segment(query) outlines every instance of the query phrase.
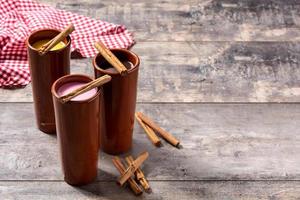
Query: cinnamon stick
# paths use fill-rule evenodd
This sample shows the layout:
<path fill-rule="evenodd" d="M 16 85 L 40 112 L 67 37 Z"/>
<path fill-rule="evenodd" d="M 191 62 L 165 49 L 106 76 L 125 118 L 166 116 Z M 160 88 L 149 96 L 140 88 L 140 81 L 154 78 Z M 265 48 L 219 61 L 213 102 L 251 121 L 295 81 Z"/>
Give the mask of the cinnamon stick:
<path fill-rule="evenodd" d="M 110 81 L 112 76 L 106 75 L 103 76 L 98 78 L 84 85 L 65 95 L 60 97 L 60 100 L 64 103 L 68 102 L 69 101 L 75 97 L 94 88 L 98 87 Z"/>
<path fill-rule="evenodd" d="M 151 190 L 150 186 L 144 175 L 144 174 L 140 168 L 138 168 L 135 173 L 136 177 L 136 178 L 138 181 L 142 186 L 145 190 L 146 192 L 150 192 Z M 128 156 L 125 158 L 128 164 L 128 165 L 132 164 L 134 160 L 132 156 Z"/>
<path fill-rule="evenodd" d="M 180 141 L 178 140 L 172 135 L 171 134 L 160 127 L 149 118 L 140 112 L 137 112 L 138 117 L 151 128 L 155 131 L 159 133 L 164 139 L 174 146 L 178 148 L 181 148 Z"/>
<path fill-rule="evenodd" d="M 148 137 L 155 146 L 161 146 L 161 142 L 160 140 L 151 128 L 142 121 L 137 114 L 136 112 L 135 115 L 136 119 L 141 126 L 144 130 L 146 133 Z"/>
<path fill-rule="evenodd" d="M 133 161 L 121 176 L 117 182 L 119 185 L 123 185 L 135 172 L 146 159 L 148 158 L 149 154 L 148 152 L 145 152 L 141 154 L 141 155 L 137 157 L 137 159 Z"/>
<path fill-rule="evenodd" d="M 42 55 L 43 55 L 49 51 L 56 45 L 60 42 L 64 40 L 68 35 L 72 33 L 75 29 L 73 24 L 68 25 L 62 32 L 61 32 L 55 37 L 48 42 L 39 49 L 39 53 Z"/>
<path fill-rule="evenodd" d="M 127 69 L 119 59 L 107 48 L 106 48 L 104 44 L 100 42 L 96 42 L 94 46 L 105 59 L 118 71 L 121 75 L 125 75 L 127 73 Z"/>
<path fill-rule="evenodd" d="M 134 179 L 130 177 L 128 180 L 129 185 L 132 190 L 135 194 L 135 195 L 139 195 L 143 193 L 143 192 Z M 119 157 L 116 156 L 116 157 L 112 159 L 114 165 L 120 173 L 122 175 L 125 171 L 126 170 Z"/>

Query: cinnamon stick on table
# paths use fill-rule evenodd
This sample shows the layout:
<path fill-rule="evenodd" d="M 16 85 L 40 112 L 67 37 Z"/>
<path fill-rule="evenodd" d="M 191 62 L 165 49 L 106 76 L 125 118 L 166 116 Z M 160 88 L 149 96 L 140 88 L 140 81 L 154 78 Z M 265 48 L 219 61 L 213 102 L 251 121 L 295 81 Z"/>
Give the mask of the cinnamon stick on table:
<path fill-rule="evenodd" d="M 133 161 L 121 176 L 117 182 L 119 185 L 123 185 L 135 172 L 146 159 L 148 158 L 149 154 L 148 152 L 145 152 L 141 154 L 137 157 L 137 159 Z"/>
<path fill-rule="evenodd" d="M 68 35 L 72 33 L 75 29 L 73 24 L 68 25 L 61 33 L 60 33 L 55 37 L 48 42 L 39 49 L 39 53 L 42 55 L 43 55 L 49 51 L 56 45 L 60 42 L 64 40 Z"/>
<path fill-rule="evenodd" d="M 143 192 L 134 179 L 130 177 L 128 180 L 129 185 L 130 187 L 136 195 L 139 195 L 143 193 Z M 126 169 L 122 163 L 119 157 L 116 156 L 116 157 L 112 159 L 113 163 L 117 169 L 120 173 L 122 175 L 125 171 Z"/>
<path fill-rule="evenodd" d="M 160 140 L 151 128 L 142 121 L 137 114 L 136 112 L 135 115 L 136 119 L 141 126 L 144 130 L 146 133 L 148 137 L 155 146 L 161 146 L 161 142 Z"/>
<path fill-rule="evenodd" d="M 69 101 L 75 97 L 94 88 L 98 87 L 110 81 L 112 76 L 106 75 L 103 76 L 98 78 L 80 87 L 65 95 L 60 97 L 60 100 L 64 103 L 68 102 Z"/>
<path fill-rule="evenodd" d="M 164 139 L 174 146 L 178 148 L 181 148 L 180 141 L 178 140 L 172 135 L 171 134 L 160 127 L 149 118 L 142 113 L 141 112 L 137 112 L 137 116 L 146 124 L 155 131 L 159 133 Z"/>
<path fill-rule="evenodd" d="M 107 48 L 106 48 L 104 44 L 100 42 L 96 42 L 94 46 L 105 59 L 122 75 L 125 75 L 127 73 L 127 69 L 121 61 Z"/>
<path fill-rule="evenodd" d="M 136 177 L 136 178 L 145 190 L 146 192 L 150 192 L 151 190 L 150 186 L 144 175 L 144 174 L 140 168 L 138 168 L 135 173 Z M 126 160 L 129 166 L 130 165 L 132 164 L 134 160 L 132 156 L 128 156 L 127 155 Z"/>

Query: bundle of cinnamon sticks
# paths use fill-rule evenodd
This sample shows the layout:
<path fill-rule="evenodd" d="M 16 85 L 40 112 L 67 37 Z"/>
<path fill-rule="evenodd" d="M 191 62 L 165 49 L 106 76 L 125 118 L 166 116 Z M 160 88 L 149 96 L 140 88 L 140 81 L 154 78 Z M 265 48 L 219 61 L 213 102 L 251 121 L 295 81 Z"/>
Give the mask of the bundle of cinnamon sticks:
<path fill-rule="evenodd" d="M 113 158 L 113 163 L 120 173 L 121 175 L 117 182 L 119 185 L 123 185 L 126 182 L 128 182 L 130 187 L 135 194 L 138 195 L 142 193 L 142 191 L 138 184 L 140 184 L 146 192 L 150 192 L 151 190 L 150 186 L 144 175 L 143 171 L 138 167 L 145 161 L 148 156 L 148 152 L 143 152 L 135 161 L 132 156 L 127 156 L 125 159 L 127 163 L 127 168 L 123 165 L 122 160 L 118 157 Z M 172 145 L 178 148 L 181 148 L 180 141 L 171 134 L 160 127 L 148 117 L 140 112 L 136 112 L 135 116 L 137 120 L 144 130 L 151 141 L 155 146 L 162 146 L 161 142 L 155 132 L 159 133 L 159 135 Z M 134 175 L 135 179 L 131 177 Z"/>
<path fill-rule="evenodd" d="M 117 169 L 121 175 L 118 180 L 117 183 L 122 186 L 127 182 L 132 190 L 135 194 L 135 195 L 139 195 L 143 193 L 143 191 L 140 186 L 141 185 L 145 192 L 149 193 L 151 190 L 150 186 L 147 180 L 146 179 L 144 174 L 140 168 L 141 164 L 147 159 L 149 155 L 148 152 L 144 152 L 138 156 L 137 159 L 134 160 L 132 156 L 127 156 L 125 159 L 127 163 L 127 169 L 125 166 L 122 161 L 118 156 L 114 157 L 112 161 L 114 165 Z M 136 176 L 133 179 L 132 176 Z"/>
<path fill-rule="evenodd" d="M 162 145 L 160 140 L 156 134 L 154 133 L 156 132 L 164 139 L 168 142 L 174 146 L 178 148 L 182 148 L 181 144 L 180 146 L 180 141 L 177 139 L 170 133 L 161 128 L 161 127 L 154 122 L 148 117 L 142 113 L 141 112 L 137 112 L 135 115 L 136 118 L 139 123 L 142 127 L 153 144 L 153 145 L 158 146 L 158 147 Z"/>

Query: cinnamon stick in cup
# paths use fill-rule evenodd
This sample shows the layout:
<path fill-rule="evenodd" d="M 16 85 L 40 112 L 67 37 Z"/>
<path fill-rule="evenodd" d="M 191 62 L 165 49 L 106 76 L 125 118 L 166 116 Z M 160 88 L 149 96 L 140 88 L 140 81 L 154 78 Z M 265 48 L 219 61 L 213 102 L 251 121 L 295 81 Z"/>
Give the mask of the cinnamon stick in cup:
<path fill-rule="evenodd" d="M 75 97 L 92 89 L 100 86 L 110 81 L 111 80 L 111 76 L 107 75 L 105 75 L 92 81 L 73 91 L 65 95 L 60 97 L 61 101 L 64 103 L 68 102 L 69 101 Z"/>
<path fill-rule="evenodd" d="M 151 128 L 157 132 L 167 141 L 174 146 L 178 148 L 181 148 L 180 141 L 178 140 L 172 135 L 168 132 L 164 130 L 155 123 L 149 118 L 140 112 L 137 112 L 137 116 L 145 123 Z"/>
<path fill-rule="evenodd" d="M 138 168 L 135 173 L 137 181 L 140 183 L 145 190 L 145 191 L 149 193 L 150 191 L 151 193 L 151 189 L 149 184 L 144 175 L 144 174 L 140 168 Z M 128 156 L 127 155 L 126 160 L 129 166 L 130 165 L 132 164 L 134 160 L 132 156 Z"/>
<path fill-rule="evenodd" d="M 51 87 L 54 82 L 59 78 L 66 75 L 70 74 L 70 62 L 71 40 L 70 36 L 68 36 L 56 46 L 50 50 L 46 55 L 40 55 L 39 50 L 43 44 L 50 40 L 59 34 L 61 32 L 59 30 L 49 29 L 41 29 L 34 32 L 27 38 L 26 42 L 28 53 L 28 59 L 31 78 L 32 86 L 32 92 L 33 96 L 36 120 L 39 129 L 44 132 L 50 134 L 54 134 L 56 131 L 55 120 L 52 96 L 51 91 Z"/>
<path fill-rule="evenodd" d="M 99 139 L 101 126 L 100 121 L 101 106 L 102 87 L 92 89 L 72 99 L 67 103 L 62 103 L 60 97 L 92 81 L 92 78 L 84 75 L 76 74 L 65 76 L 56 80 L 52 86 L 52 94 L 54 106 L 58 144 L 63 172 L 65 181 L 69 184 L 74 185 L 83 185 L 92 182 L 97 176 L 98 169 L 99 145 Z"/>
<path fill-rule="evenodd" d="M 73 24 L 68 25 L 62 32 L 61 32 L 55 37 L 51 40 L 42 46 L 39 50 L 40 55 L 44 55 L 45 54 L 50 50 L 56 45 L 60 42 L 64 40 L 68 35 L 72 33 L 75 29 Z"/>
<path fill-rule="evenodd" d="M 143 193 L 143 192 L 134 179 L 130 177 L 128 180 L 129 185 L 130 187 L 136 195 L 139 195 Z M 126 169 L 122 163 L 122 162 L 119 157 L 116 156 L 116 157 L 112 159 L 112 161 L 115 166 L 120 173 L 122 175 L 125 171 Z"/>
<path fill-rule="evenodd" d="M 145 152 L 143 153 L 139 156 L 138 156 L 136 160 L 133 161 L 121 176 L 117 182 L 118 184 L 122 186 L 135 172 L 146 159 L 148 158 L 149 154 L 148 152 Z"/>
<path fill-rule="evenodd" d="M 127 69 L 121 61 L 107 48 L 106 48 L 104 44 L 100 42 L 96 42 L 95 45 L 95 47 L 104 58 L 118 71 L 121 75 L 125 75 L 127 73 Z"/>
<path fill-rule="evenodd" d="M 151 128 L 142 121 L 137 114 L 136 112 L 135 117 L 136 119 L 139 123 L 146 133 L 148 137 L 151 141 L 153 144 L 154 145 L 159 147 L 160 145 L 161 147 L 161 142 L 160 140 Z"/>
<path fill-rule="evenodd" d="M 131 149 L 132 145 L 133 131 L 134 125 L 137 90 L 138 74 L 140 61 L 138 56 L 132 52 L 125 49 L 110 49 L 113 53 L 121 62 L 126 63 L 123 65 L 129 66 L 127 73 L 124 77 L 114 69 L 100 53 L 96 55 L 93 61 L 95 76 L 97 78 L 106 74 L 110 75 L 113 79 L 108 83 L 103 86 L 103 103 L 102 107 L 105 111 L 101 113 L 102 116 L 100 117 L 102 126 L 100 144 L 101 149 L 106 153 L 115 155 L 127 152 Z"/>

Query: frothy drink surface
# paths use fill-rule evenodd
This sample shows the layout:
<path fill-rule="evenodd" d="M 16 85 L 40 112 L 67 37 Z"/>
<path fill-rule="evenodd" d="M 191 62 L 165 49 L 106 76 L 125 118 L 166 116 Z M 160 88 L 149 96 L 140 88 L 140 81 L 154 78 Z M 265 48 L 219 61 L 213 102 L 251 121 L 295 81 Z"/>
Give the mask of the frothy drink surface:
<path fill-rule="evenodd" d="M 85 82 L 70 82 L 63 85 L 59 88 L 57 92 L 58 96 L 62 96 L 67 94 L 76 89 L 86 84 Z M 96 95 L 98 89 L 94 88 L 73 98 L 71 101 L 81 101 L 89 99 Z"/>
<path fill-rule="evenodd" d="M 132 62 L 128 61 L 122 61 L 123 64 L 127 69 L 128 70 L 134 67 Z M 107 70 L 105 71 L 112 72 L 117 72 L 115 68 L 111 67 L 104 70 Z"/>
<path fill-rule="evenodd" d="M 50 39 L 45 39 L 47 40 L 40 40 L 36 42 L 32 45 L 35 49 L 40 49 L 42 46 L 50 41 Z M 52 51 L 53 51 L 61 49 L 65 47 L 67 45 L 62 41 L 60 42 L 54 46 L 54 47 L 49 50 Z"/>

